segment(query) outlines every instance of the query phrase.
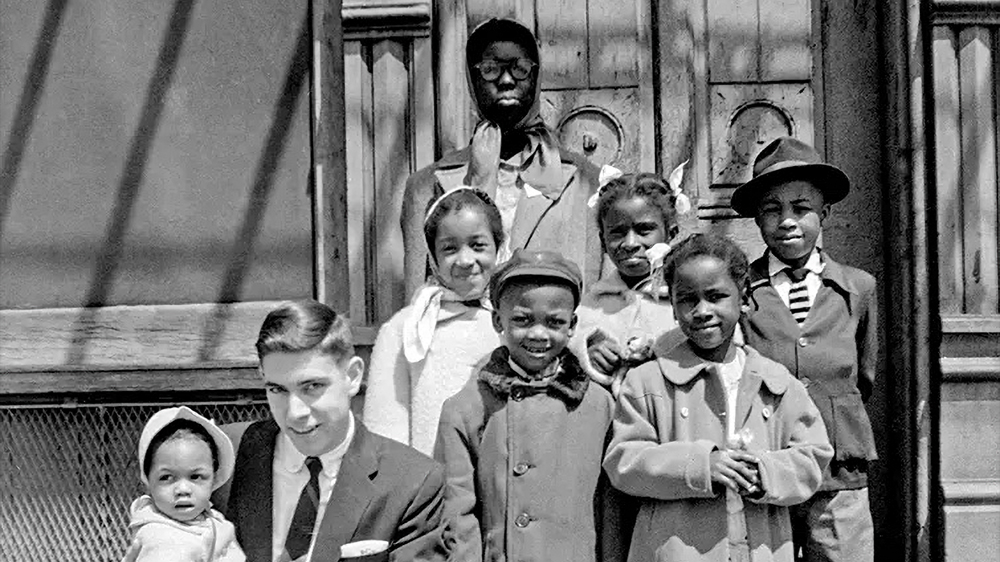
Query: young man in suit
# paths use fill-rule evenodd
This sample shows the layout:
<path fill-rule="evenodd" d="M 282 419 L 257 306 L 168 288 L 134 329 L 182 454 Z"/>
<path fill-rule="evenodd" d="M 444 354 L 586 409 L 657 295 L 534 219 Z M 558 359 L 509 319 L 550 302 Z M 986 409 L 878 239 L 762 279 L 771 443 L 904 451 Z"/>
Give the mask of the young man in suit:
<path fill-rule="evenodd" d="M 283 304 L 269 314 L 263 322 L 256 345 L 272 419 L 227 427 L 237 451 L 234 477 L 212 497 L 215 504 L 236 526 L 237 537 L 250 562 L 302 561 L 307 562 L 335 562 L 341 559 L 340 546 L 357 541 L 380 540 L 388 543 L 386 552 L 378 557 L 364 560 L 427 561 L 443 560 L 448 556 L 441 536 L 444 480 L 441 466 L 411 448 L 369 432 L 350 412 L 351 398 L 359 392 L 364 370 L 363 360 L 355 355 L 347 320 L 322 303 L 308 300 Z"/>

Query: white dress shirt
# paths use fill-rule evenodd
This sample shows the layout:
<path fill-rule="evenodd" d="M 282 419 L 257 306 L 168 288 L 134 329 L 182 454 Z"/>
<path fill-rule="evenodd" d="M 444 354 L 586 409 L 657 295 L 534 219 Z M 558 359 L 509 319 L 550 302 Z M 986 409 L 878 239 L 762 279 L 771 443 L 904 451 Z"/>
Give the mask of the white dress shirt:
<path fill-rule="evenodd" d="M 272 466 L 273 480 L 272 543 L 272 561 L 279 562 L 285 549 L 284 544 L 302 491 L 309 481 L 310 475 L 305 463 L 307 457 L 298 451 L 288 436 L 281 431 L 276 443 Z M 332 450 L 320 456 L 322 467 L 319 477 L 320 499 L 312 540 L 308 553 L 299 560 L 310 562 L 317 531 L 321 524 L 344 456 L 353 438 L 355 430 L 355 422 L 351 413 L 347 433 L 343 442 Z"/>
<path fill-rule="evenodd" d="M 726 391 L 727 403 L 726 419 L 727 423 L 727 440 L 733 440 L 736 434 L 736 409 L 738 394 L 739 382 L 742 376 L 746 360 L 746 353 L 742 347 L 737 345 L 732 345 L 722 363 L 711 362 L 719 375 Z"/>
<path fill-rule="evenodd" d="M 499 265 L 506 261 L 511 256 L 514 249 L 511 245 L 511 234 L 516 216 L 519 203 L 524 196 L 530 198 L 544 194 L 523 181 L 520 175 L 521 169 L 529 155 L 521 152 L 506 160 L 501 160 L 498 170 L 496 195 L 493 199 L 500 213 L 504 235 L 503 244 L 497 250 L 496 264 Z"/>
<path fill-rule="evenodd" d="M 506 161 L 501 161 L 498 171 L 497 189 L 494 201 L 500 213 L 504 236 L 502 245 L 497 250 L 497 265 L 506 261 L 512 253 L 511 240 L 511 233 L 518 205 L 524 193 L 519 181 L 518 170 L 521 163 L 521 155 L 519 154 Z"/>
<path fill-rule="evenodd" d="M 772 285 L 778 293 L 785 305 L 789 308 L 789 293 L 793 282 L 789 276 L 786 270 L 790 266 L 776 257 L 768 251 L 768 272 Z M 818 249 L 814 248 L 804 267 L 807 271 L 805 281 L 810 309 L 814 303 L 816 296 L 822 284 L 820 276 L 825 266 Z"/>

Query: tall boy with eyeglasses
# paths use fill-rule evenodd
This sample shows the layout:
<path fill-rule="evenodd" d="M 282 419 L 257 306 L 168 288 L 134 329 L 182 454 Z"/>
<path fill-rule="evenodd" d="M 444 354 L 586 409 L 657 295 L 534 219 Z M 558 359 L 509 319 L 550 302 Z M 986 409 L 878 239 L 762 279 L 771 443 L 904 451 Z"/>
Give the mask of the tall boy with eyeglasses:
<path fill-rule="evenodd" d="M 494 199 L 501 213 L 506 243 L 498 251 L 498 261 L 502 262 L 518 248 L 555 250 L 580 265 L 587 283 L 599 278 L 603 259 L 595 217 L 586 202 L 598 187 L 599 169 L 583 157 L 566 150 L 540 116 L 541 92 L 539 48 L 532 32 L 519 22 L 507 19 L 492 19 L 480 25 L 471 33 L 466 46 L 466 59 L 469 82 L 480 117 L 469 146 L 447 154 L 435 163 L 413 174 L 407 182 L 402 208 L 401 225 L 403 233 L 407 294 L 411 294 L 427 277 L 427 252 L 422 229 L 423 214 L 429 200 L 460 185 L 472 185 L 484 190 Z"/>

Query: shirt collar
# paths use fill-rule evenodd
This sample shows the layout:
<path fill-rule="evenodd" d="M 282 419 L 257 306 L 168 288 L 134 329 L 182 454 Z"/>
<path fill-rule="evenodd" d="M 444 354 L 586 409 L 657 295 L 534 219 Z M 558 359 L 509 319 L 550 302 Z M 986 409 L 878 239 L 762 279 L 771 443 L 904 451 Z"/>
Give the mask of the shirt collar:
<path fill-rule="evenodd" d="M 627 293 L 629 289 L 621 278 L 617 270 L 615 270 L 594 283 L 591 289 L 595 294 L 602 295 L 622 295 Z"/>
<path fill-rule="evenodd" d="M 355 424 L 353 413 L 349 413 L 349 422 L 347 432 L 343 441 L 331 450 L 319 456 L 323 467 L 323 473 L 329 478 L 336 477 L 342 459 L 345 455 L 355 433 Z M 281 442 L 276 453 L 279 458 L 279 465 L 291 473 L 297 473 L 305 469 L 306 456 L 297 449 L 285 432 L 281 432 Z"/>
<path fill-rule="evenodd" d="M 520 173 L 531 161 L 537 155 L 536 153 L 540 150 L 539 145 L 533 147 L 529 145 L 520 152 L 512 156 L 506 160 L 501 160 L 499 167 L 500 170 L 505 170 L 509 173 L 513 173 L 516 177 L 520 177 Z M 526 197 L 531 198 L 538 196 L 544 196 L 550 199 L 552 194 L 547 194 L 534 187 L 526 182 L 522 179 L 522 188 Z"/>
<path fill-rule="evenodd" d="M 814 248 L 811 253 L 804 267 L 805 269 L 818 275 L 823 272 L 825 265 L 820 252 L 820 248 Z M 771 278 L 784 271 L 791 266 L 782 261 L 769 251 L 768 254 L 768 273 Z"/>

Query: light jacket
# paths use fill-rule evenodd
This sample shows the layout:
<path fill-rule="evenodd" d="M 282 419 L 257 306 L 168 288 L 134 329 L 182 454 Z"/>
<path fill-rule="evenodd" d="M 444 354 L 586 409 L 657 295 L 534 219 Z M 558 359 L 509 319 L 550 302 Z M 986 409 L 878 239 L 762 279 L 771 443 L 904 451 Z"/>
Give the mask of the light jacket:
<path fill-rule="evenodd" d="M 130 529 L 142 547 L 136 562 L 244 562 L 246 558 L 236 539 L 234 525 L 219 512 L 210 508 L 194 521 L 185 523 L 174 520 L 161 513 L 147 494 L 135 499 L 130 508 Z"/>
<path fill-rule="evenodd" d="M 411 364 L 403 354 L 403 329 L 406 318 L 411 313 L 412 305 L 405 308 L 392 317 L 379 331 L 372 352 L 366 388 L 363 420 L 366 426 L 373 432 L 409 445 L 427 455 L 432 455 L 442 406 L 446 399 L 460 390 L 486 360 L 499 341 L 491 320 L 491 312 L 482 308 L 475 308 L 457 302 L 443 304 L 442 317 L 437 323 L 432 341 L 424 359 Z"/>
<path fill-rule="evenodd" d="M 616 270 L 607 273 L 588 289 L 577 310 L 578 320 L 575 332 L 569 346 L 591 379 L 609 388 L 612 377 L 599 371 L 591 364 L 587 350 L 590 338 L 598 331 L 625 347 L 633 339 L 653 342 L 677 326 L 670 301 L 667 295 L 651 295 L 641 290 L 629 289 Z"/>
<path fill-rule="evenodd" d="M 613 485 L 624 492 L 642 499 L 631 542 L 628 560 L 667 562 L 708 561 L 727 562 L 729 557 L 726 497 L 724 491 L 711 482 L 709 456 L 714 449 L 726 447 L 726 391 L 712 368 L 695 354 L 687 340 L 669 349 L 656 348 L 657 359 L 628 372 L 624 381 L 613 426 L 613 437 L 603 464 Z M 746 428 L 753 437 L 748 450 L 760 459 L 759 470 L 764 496 L 743 502 L 751 555 L 753 562 L 793 561 L 792 535 L 787 507 L 807 500 L 817 489 L 832 452 L 820 415 L 803 387 L 785 368 L 746 345 L 746 361 L 738 389 L 735 431 Z"/>
<path fill-rule="evenodd" d="M 851 489 L 867 486 L 866 462 L 877 459 L 874 437 L 865 405 L 874 383 L 878 351 L 878 334 L 876 284 L 874 277 L 864 271 L 838 263 L 823 252 L 824 268 L 820 275 L 822 284 L 803 324 L 799 326 L 770 282 L 767 254 L 751 264 L 750 310 L 743 320 L 746 341 L 766 356 L 784 365 L 806 388 L 819 409 L 835 451 L 835 457 L 824 477 L 823 490 Z"/>
<path fill-rule="evenodd" d="M 452 560 L 466 562 L 585 562 L 610 561 L 622 546 L 598 540 L 611 508 L 601 487 L 601 461 L 614 406 L 607 390 L 590 383 L 571 354 L 563 352 L 559 372 L 547 383 L 522 379 L 509 366 L 507 348 L 498 348 L 480 374 L 444 404 L 435 456 L 447 466 L 446 513 L 456 533 Z"/>

